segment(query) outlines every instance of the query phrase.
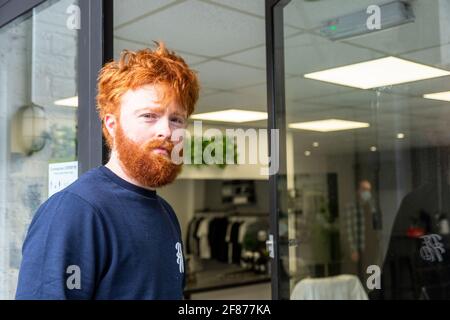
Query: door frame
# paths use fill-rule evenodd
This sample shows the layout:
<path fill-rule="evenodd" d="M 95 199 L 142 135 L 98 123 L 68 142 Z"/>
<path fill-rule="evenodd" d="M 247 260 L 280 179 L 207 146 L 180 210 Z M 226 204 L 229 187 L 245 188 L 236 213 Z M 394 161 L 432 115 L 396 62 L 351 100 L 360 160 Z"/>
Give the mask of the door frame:
<path fill-rule="evenodd" d="M 77 130 L 77 138 L 78 144 L 77 148 L 78 160 L 79 176 L 92 168 L 102 165 L 106 160 L 107 148 L 102 135 L 102 124 L 99 118 L 96 108 L 97 82 L 98 73 L 104 64 L 113 59 L 113 1 L 107 0 L 79 0 L 81 16 L 81 27 L 79 31 L 78 44 L 78 94 L 79 100 Z"/>
<path fill-rule="evenodd" d="M 102 124 L 98 116 L 96 108 L 97 80 L 98 72 L 105 63 L 113 59 L 113 1 L 105 0 L 94 1 L 86 0 L 79 0 L 81 27 L 78 34 L 78 97 L 79 103 L 77 117 L 77 156 L 79 168 L 79 175 L 94 167 L 101 165 L 107 160 L 107 150 L 102 134 Z M 279 130 L 279 142 L 275 149 L 269 144 L 269 155 L 276 151 L 280 160 L 285 159 L 286 143 L 285 139 L 286 125 L 285 113 L 284 62 L 283 9 L 291 0 L 265 0 L 266 61 L 267 93 L 267 102 L 269 141 L 271 141 L 272 128 Z M 279 171 L 269 177 L 270 234 L 274 237 L 274 256 L 271 262 L 271 268 L 272 300 L 288 299 L 290 290 L 288 275 L 282 271 L 280 252 L 288 252 L 288 241 L 280 240 L 279 225 L 280 217 L 283 213 L 282 206 L 278 186 L 286 175 L 286 166 L 285 161 L 279 161 Z M 0 28 L 48 0 L 25 0 L 21 1 L 5 0 L 0 0 Z"/>
<path fill-rule="evenodd" d="M 272 130 L 278 130 L 279 134 L 279 140 L 278 145 L 273 146 L 269 143 L 269 153 L 272 160 L 276 157 L 279 169 L 277 173 L 269 176 L 269 197 L 270 219 L 270 233 L 273 238 L 273 257 L 271 261 L 271 269 L 272 299 L 277 300 L 289 299 L 290 294 L 289 275 L 283 268 L 281 257 L 288 254 L 289 246 L 289 239 L 279 233 L 279 227 L 280 219 L 286 214 L 284 208 L 287 195 L 284 191 L 280 193 L 278 187 L 285 181 L 286 175 L 286 138 L 285 95 L 285 85 L 284 80 L 285 76 L 284 63 L 284 48 L 283 9 L 291 0 L 265 0 L 266 49 L 267 89 L 267 104 L 268 118 L 269 142 L 272 141 Z"/>

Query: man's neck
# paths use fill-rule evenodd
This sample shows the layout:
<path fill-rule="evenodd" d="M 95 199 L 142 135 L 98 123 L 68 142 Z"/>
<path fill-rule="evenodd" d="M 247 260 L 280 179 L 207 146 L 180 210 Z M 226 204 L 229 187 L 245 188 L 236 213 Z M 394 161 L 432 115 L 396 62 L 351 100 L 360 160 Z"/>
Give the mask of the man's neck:
<path fill-rule="evenodd" d="M 151 188 L 143 185 L 131 177 L 123 170 L 122 165 L 119 159 L 118 158 L 116 151 L 112 151 L 109 161 L 104 165 L 108 168 L 118 176 L 123 179 L 130 183 L 140 187 L 143 188 L 154 191 L 155 190 Z"/>

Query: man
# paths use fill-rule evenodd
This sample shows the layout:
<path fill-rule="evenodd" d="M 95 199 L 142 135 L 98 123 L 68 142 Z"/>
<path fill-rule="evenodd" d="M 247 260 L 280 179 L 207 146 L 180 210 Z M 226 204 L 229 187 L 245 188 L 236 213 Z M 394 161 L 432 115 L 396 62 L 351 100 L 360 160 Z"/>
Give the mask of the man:
<path fill-rule="evenodd" d="M 364 282 L 368 276 L 366 271 L 369 265 L 379 265 L 379 258 L 380 247 L 379 249 L 381 223 L 379 214 L 376 209 L 372 195 L 372 190 L 371 183 L 367 180 L 362 180 L 359 184 L 357 192 L 357 200 L 356 204 L 349 205 L 347 212 L 347 231 L 350 248 L 351 259 L 358 265 L 358 273 Z"/>
<path fill-rule="evenodd" d="M 184 129 L 198 99 L 199 86 L 197 76 L 179 56 L 159 44 L 157 50 L 123 51 L 120 61 L 107 63 L 99 73 L 97 104 L 100 117 L 103 123 L 103 132 L 111 152 L 109 162 L 82 175 L 77 181 L 48 199 L 37 211 L 31 223 L 23 247 L 23 256 L 16 295 L 16 299 L 183 299 L 184 266 L 181 231 L 177 218 L 170 205 L 157 195 L 155 189 L 173 181 L 182 168 L 171 160 L 172 148 L 183 139 L 172 141 L 172 134 L 178 129 Z"/>

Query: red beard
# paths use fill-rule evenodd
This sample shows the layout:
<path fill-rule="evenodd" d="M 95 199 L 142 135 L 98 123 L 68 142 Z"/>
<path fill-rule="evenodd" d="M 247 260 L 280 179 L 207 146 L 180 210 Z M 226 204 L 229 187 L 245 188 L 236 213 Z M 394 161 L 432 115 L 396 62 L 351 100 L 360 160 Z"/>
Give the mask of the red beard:
<path fill-rule="evenodd" d="M 147 187 L 154 188 L 163 186 L 173 182 L 181 171 L 182 166 L 173 163 L 170 158 L 171 153 L 174 146 L 171 141 L 163 140 L 152 140 L 142 146 L 130 139 L 126 137 L 119 123 L 118 125 L 115 137 L 115 146 L 120 160 L 126 173 L 142 185 Z M 163 148 L 168 151 L 169 157 L 152 151 L 156 148 Z"/>

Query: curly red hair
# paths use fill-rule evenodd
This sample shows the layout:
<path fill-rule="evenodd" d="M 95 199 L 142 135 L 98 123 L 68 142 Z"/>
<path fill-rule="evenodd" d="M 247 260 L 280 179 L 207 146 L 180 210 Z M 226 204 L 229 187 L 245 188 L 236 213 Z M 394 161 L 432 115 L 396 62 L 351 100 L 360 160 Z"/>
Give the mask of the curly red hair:
<path fill-rule="evenodd" d="M 175 97 L 178 103 L 185 108 L 188 117 L 192 114 L 199 95 L 199 85 L 198 78 L 195 72 L 189 68 L 183 58 L 166 48 L 163 42 L 155 42 L 158 47 L 154 50 L 146 48 L 135 52 L 128 50 L 123 50 L 120 57 L 119 61 L 113 61 L 106 64 L 101 70 L 98 77 L 97 109 L 102 123 L 106 114 L 110 113 L 118 116 L 122 96 L 126 91 L 130 89 L 134 90 L 143 85 L 152 84 L 164 85 L 168 90 L 165 92 L 161 102 L 164 103 L 166 99 Z M 108 146 L 112 148 L 112 139 L 103 122 L 102 129 L 107 142 Z"/>

